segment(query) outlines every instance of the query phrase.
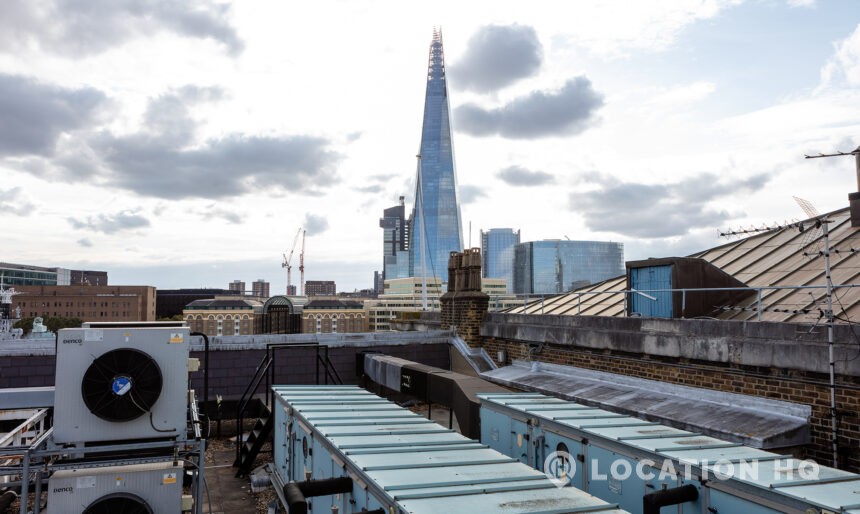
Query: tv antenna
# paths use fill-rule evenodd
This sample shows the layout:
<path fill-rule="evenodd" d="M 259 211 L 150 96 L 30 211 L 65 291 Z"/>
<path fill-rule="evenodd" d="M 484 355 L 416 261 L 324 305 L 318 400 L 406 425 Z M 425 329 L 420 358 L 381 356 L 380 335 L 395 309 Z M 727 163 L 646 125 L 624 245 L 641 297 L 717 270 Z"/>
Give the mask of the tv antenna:
<path fill-rule="evenodd" d="M 856 175 L 858 187 L 858 191 L 860 191 L 860 146 L 852 151 L 848 152 L 841 152 L 832 153 L 828 154 L 820 153 L 816 155 L 803 155 L 807 159 L 828 158 L 833 157 L 844 156 L 848 156 L 850 155 L 855 157 Z"/>

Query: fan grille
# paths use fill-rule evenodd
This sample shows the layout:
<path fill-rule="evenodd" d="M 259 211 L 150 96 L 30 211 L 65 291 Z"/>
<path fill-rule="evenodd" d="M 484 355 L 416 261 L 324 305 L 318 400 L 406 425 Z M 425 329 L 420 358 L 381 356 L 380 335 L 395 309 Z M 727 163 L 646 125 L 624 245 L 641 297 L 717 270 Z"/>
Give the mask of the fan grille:
<path fill-rule="evenodd" d="M 83 514 L 153 514 L 153 512 L 147 503 L 142 499 L 135 495 L 127 493 L 116 493 L 101 498 L 89 506 L 84 510 Z"/>
<path fill-rule="evenodd" d="M 133 420 L 150 411 L 161 394 L 163 382 L 161 372 L 155 360 L 149 355 L 139 350 L 126 348 L 109 351 L 96 358 L 84 373 L 81 386 L 83 400 L 92 413 L 102 419 L 114 422 L 120 422 Z"/>

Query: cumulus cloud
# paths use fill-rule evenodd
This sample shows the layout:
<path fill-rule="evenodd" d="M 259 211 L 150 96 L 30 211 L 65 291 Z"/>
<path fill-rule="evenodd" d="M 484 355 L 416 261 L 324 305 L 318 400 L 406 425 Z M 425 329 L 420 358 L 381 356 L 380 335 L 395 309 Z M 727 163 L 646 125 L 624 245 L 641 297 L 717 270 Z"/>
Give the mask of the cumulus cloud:
<path fill-rule="evenodd" d="M 68 57 L 83 57 L 98 54 L 135 38 L 150 36 L 160 32 L 170 32 L 184 37 L 213 40 L 221 45 L 234 56 L 243 50 L 243 43 L 229 22 L 230 6 L 207 0 L 174 1 L 170 0 L 151 0 L 144 2 L 133 0 L 47 0 L 43 2 L 31 1 L 4 2 L 3 15 L 0 19 L 0 51 L 14 52 L 26 47 L 37 47 L 45 51 Z"/>
<path fill-rule="evenodd" d="M 92 241 L 90 239 L 86 238 L 82 238 L 77 240 L 77 244 L 82 247 L 92 247 L 93 245 Z"/>
<path fill-rule="evenodd" d="M 233 211 L 220 207 L 216 204 L 210 204 L 203 209 L 195 212 L 198 215 L 209 220 L 216 218 L 226 221 L 231 224 L 240 224 L 243 219 L 239 214 Z"/>
<path fill-rule="evenodd" d="M 314 184 L 334 182 L 336 165 L 341 156 L 330 149 L 330 140 L 321 137 L 300 135 L 280 136 L 260 136 L 233 134 L 198 142 L 195 135 L 199 124 L 191 116 L 191 109 L 195 104 L 217 100 L 223 95 L 220 89 L 187 86 L 151 99 L 143 118 L 142 128 L 134 133 L 118 135 L 105 131 L 92 133 L 54 160 L 69 177 L 97 179 L 104 184 L 132 191 L 140 195 L 174 199 L 195 197 L 202 198 L 219 198 L 275 189 L 301 193 L 314 193 Z"/>
<path fill-rule="evenodd" d="M 834 55 L 826 62 L 821 71 L 821 87 L 836 86 L 848 86 L 853 87 L 860 86 L 860 23 L 848 38 L 836 43 Z"/>
<path fill-rule="evenodd" d="M 307 212 L 303 224 L 308 236 L 318 235 L 326 231 L 329 227 L 327 220 L 324 217 L 308 213 Z"/>
<path fill-rule="evenodd" d="M 470 38 L 466 52 L 458 62 L 450 66 L 450 73 L 457 79 L 452 82 L 456 87 L 482 92 L 491 92 L 505 87 L 519 80 L 534 75 L 539 69 L 542 61 L 543 49 L 533 27 L 514 24 L 507 26 L 490 25 L 482 27 Z"/>
<path fill-rule="evenodd" d="M 714 173 L 702 173 L 673 184 L 646 184 L 622 181 L 613 177 L 595 173 L 585 177 L 583 181 L 598 186 L 596 190 L 571 193 L 569 197 L 569 209 L 583 215 L 587 229 L 600 232 L 612 232 L 630 237 L 645 238 L 663 238 L 683 235 L 697 228 L 714 228 L 738 214 L 708 207 L 709 202 L 740 192 L 753 192 L 762 188 L 768 180 L 768 174 L 758 174 L 743 180 L 729 181 Z"/>
<path fill-rule="evenodd" d="M 554 176 L 548 173 L 540 171 L 533 171 L 523 167 L 514 165 L 499 171 L 496 175 L 509 185 L 516 186 L 536 186 L 548 184 L 554 182 Z"/>
<path fill-rule="evenodd" d="M 471 185 L 460 185 L 458 189 L 460 202 L 462 204 L 467 204 L 472 203 L 483 197 L 488 196 L 482 187 Z"/>
<path fill-rule="evenodd" d="M 454 110 L 458 129 L 475 136 L 485 136 L 500 135 L 507 138 L 526 139 L 574 134 L 584 131 L 592 124 L 596 112 L 604 103 L 603 96 L 592 88 L 591 81 L 583 76 L 568 80 L 558 91 L 534 91 L 527 95 L 515 99 L 509 103 L 500 107 L 487 109 L 473 103 L 465 104 Z"/>
<path fill-rule="evenodd" d="M 374 185 L 370 185 L 356 188 L 357 191 L 365 193 L 377 194 L 383 191 L 383 186 L 376 184 Z"/>
<path fill-rule="evenodd" d="M 80 219 L 72 217 L 67 218 L 68 222 L 76 229 L 81 229 L 102 232 L 106 234 L 111 234 L 123 231 L 146 227 L 150 225 L 149 220 L 144 216 L 138 213 L 138 211 L 125 210 L 111 214 L 101 214 L 97 216 L 90 216 L 85 219 Z"/>
<path fill-rule="evenodd" d="M 40 83 L 30 78 L 0 73 L 0 145 L 0 156 L 15 156 L 33 154 L 46 156 L 53 154 L 57 140 L 61 134 L 86 126 L 93 118 L 99 106 L 107 99 L 102 92 L 91 88 L 68 89 Z"/>
<path fill-rule="evenodd" d="M 26 216 L 30 214 L 35 210 L 35 206 L 26 196 L 23 192 L 20 187 L 14 187 L 10 189 L 0 189 L 0 213 L 9 214 L 19 216 Z"/>

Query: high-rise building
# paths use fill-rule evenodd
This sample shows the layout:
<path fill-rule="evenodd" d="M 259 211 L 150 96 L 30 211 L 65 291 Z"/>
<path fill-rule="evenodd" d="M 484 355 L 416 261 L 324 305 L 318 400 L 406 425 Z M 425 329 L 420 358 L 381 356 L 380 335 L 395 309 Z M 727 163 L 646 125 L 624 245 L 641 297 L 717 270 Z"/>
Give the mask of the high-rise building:
<path fill-rule="evenodd" d="M 513 269 L 515 294 L 554 294 L 568 291 L 624 274 L 623 243 L 588 241 L 544 240 L 517 244 L 514 248 L 514 262 Z"/>
<path fill-rule="evenodd" d="M 513 273 L 514 247 L 520 243 L 520 232 L 509 228 L 494 228 L 485 232 L 481 230 L 482 270 L 482 278 L 501 278 L 507 280 L 507 292 L 513 292 Z"/>
<path fill-rule="evenodd" d="M 457 200 L 457 187 L 450 122 L 450 115 L 441 32 L 435 30 L 430 48 L 422 134 L 416 184 L 415 204 L 410 220 L 409 247 L 411 276 L 439 277 L 446 283 L 449 252 L 462 251 L 463 243 L 459 204 Z"/>
<path fill-rule="evenodd" d="M 309 297 L 312 296 L 336 296 L 336 285 L 334 281 L 305 281 L 305 295 Z"/>
<path fill-rule="evenodd" d="M 385 209 L 382 217 L 379 221 L 379 226 L 384 230 L 383 241 L 383 265 L 382 280 L 409 277 L 408 226 L 405 216 L 404 196 L 401 196 L 399 205 Z"/>
<path fill-rule="evenodd" d="M 258 279 L 252 283 L 252 291 L 254 297 L 267 298 L 270 296 L 270 283 L 262 279 Z"/>
<path fill-rule="evenodd" d="M 240 280 L 234 280 L 228 285 L 228 289 L 232 292 L 239 293 L 237 294 L 244 295 L 245 293 L 245 282 Z"/>

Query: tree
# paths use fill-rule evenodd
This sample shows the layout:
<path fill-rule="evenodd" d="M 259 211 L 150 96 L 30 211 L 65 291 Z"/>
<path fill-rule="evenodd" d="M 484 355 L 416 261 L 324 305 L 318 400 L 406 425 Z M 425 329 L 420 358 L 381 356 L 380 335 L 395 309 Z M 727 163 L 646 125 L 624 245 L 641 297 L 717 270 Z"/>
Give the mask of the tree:
<path fill-rule="evenodd" d="M 84 322 L 78 318 L 54 317 L 44 316 L 43 322 L 50 332 L 56 332 L 60 329 L 65 328 L 79 328 Z M 19 320 L 14 326 L 14 328 L 23 328 L 25 333 L 30 333 L 32 330 L 33 322 L 36 317 L 27 317 Z"/>

